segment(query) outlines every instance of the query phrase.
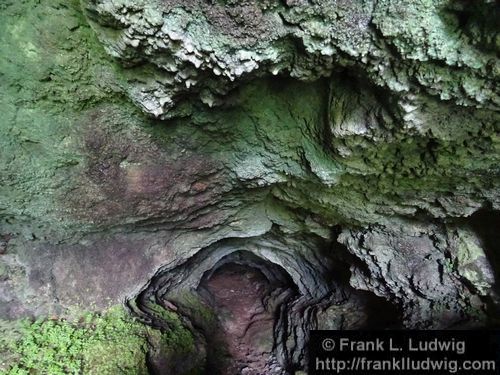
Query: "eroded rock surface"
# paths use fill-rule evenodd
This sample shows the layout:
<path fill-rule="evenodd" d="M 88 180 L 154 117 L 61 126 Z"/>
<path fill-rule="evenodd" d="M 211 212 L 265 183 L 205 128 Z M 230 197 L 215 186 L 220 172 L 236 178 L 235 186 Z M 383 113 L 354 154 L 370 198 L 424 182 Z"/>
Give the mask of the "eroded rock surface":
<path fill-rule="evenodd" d="M 91 311 L 100 312 L 120 303 L 133 315 L 164 333 L 167 341 L 151 341 L 150 373 L 177 374 L 197 369 L 222 373 L 290 374 L 305 369 L 309 329 L 412 328 L 465 328 L 498 325 L 499 224 L 500 187 L 498 2 L 487 0 L 468 2 L 460 0 L 274 1 L 77 0 L 64 1 L 7 0 L 0 3 L 0 318 L 6 322 L 26 317 L 61 319 Z M 195 344 L 185 353 L 170 350 L 168 333 L 180 325 L 192 333 Z M 190 368 L 182 365 L 190 357 Z"/>
<path fill-rule="evenodd" d="M 132 99 L 148 113 L 164 118 L 183 113 L 178 104 L 186 92 L 197 93 L 201 101 L 209 106 L 222 103 L 224 94 L 239 82 L 270 74 L 290 76 L 302 80 L 311 80 L 330 75 L 333 69 L 344 66 L 365 71 L 369 79 L 411 101 L 414 88 L 465 105 L 498 109 L 499 101 L 494 84 L 488 77 L 488 72 L 498 71 L 498 62 L 495 56 L 498 45 L 488 40 L 488 30 L 498 9 L 494 2 L 481 1 L 469 8 L 465 2 L 433 1 L 339 1 L 335 2 L 321 1 L 179 1 L 145 0 L 137 1 L 85 0 L 85 8 L 108 52 L 128 66 L 140 66 L 135 73 L 143 79 L 130 81 L 127 91 Z M 448 73 L 455 67 L 460 69 L 454 74 Z"/>
<path fill-rule="evenodd" d="M 271 293 L 274 289 L 279 289 L 280 285 L 272 285 L 260 271 L 247 266 L 229 264 L 219 268 L 211 275 L 203 286 L 207 292 L 208 303 L 212 305 L 220 321 L 221 335 L 234 364 L 225 370 L 224 374 L 232 374 L 240 372 L 244 369 L 246 374 L 272 373 L 270 360 L 273 350 L 273 340 L 274 316 L 276 312 L 266 306 L 272 298 Z M 279 295 L 280 291 L 274 291 Z"/>

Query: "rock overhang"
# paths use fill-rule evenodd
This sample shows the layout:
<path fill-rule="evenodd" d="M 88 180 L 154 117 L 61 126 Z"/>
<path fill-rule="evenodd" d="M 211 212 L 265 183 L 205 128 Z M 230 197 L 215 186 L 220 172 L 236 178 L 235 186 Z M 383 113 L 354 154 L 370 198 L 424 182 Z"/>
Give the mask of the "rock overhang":
<path fill-rule="evenodd" d="M 447 22 L 455 23 L 453 14 L 434 19 L 432 24 L 417 24 L 410 18 L 425 15 L 448 14 L 445 2 L 404 4 L 395 7 L 391 2 L 294 2 L 272 2 L 250 1 L 231 3 L 192 1 L 185 2 L 152 0 L 137 2 L 102 0 L 84 0 L 84 6 L 95 29 L 110 54 L 116 57 L 126 66 L 138 65 L 133 74 L 142 78 L 126 85 L 125 89 L 133 101 L 147 113 L 160 118 L 169 118 L 190 113 L 184 99 L 186 95 L 195 97 L 209 107 L 222 104 L 227 93 L 242 83 L 258 77 L 278 75 L 309 81 L 329 76 L 336 70 L 342 68 L 365 71 L 371 81 L 397 96 L 410 96 L 416 87 L 445 99 L 454 100 L 463 105 L 491 108 L 498 107 L 498 97 L 493 87 L 485 78 L 489 67 L 497 64 L 492 53 L 478 53 L 458 30 L 450 37 L 453 42 L 436 45 L 445 40 Z M 462 87 L 458 87 L 430 60 L 435 60 L 453 69 L 458 68 Z M 385 50 L 387 45 L 403 55 L 403 65 Z M 404 7 L 403 17 L 406 29 L 396 29 L 397 18 Z M 432 44 L 423 46 L 422 33 L 429 33 L 432 37 Z M 417 70 L 417 85 L 408 78 L 408 69 Z M 455 47 L 462 49 L 463 55 L 452 54 Z M 459 90 L 465 90 L 467 99 L 460 97 Z M 440 74 L 441 81 L 432 78 Z M 489 7 L 487 3 L 477 6 Z"/>

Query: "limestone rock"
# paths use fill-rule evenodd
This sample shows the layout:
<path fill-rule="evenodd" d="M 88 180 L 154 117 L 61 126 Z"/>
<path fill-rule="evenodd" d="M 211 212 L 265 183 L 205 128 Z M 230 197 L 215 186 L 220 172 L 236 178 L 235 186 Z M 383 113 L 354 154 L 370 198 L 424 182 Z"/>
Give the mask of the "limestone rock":
<path fill-rule="evenodd" d="M 497 1 L 369 0 L 365 1 L 101 0 L 5 0 L 0 3 L 0 321 L 5 328 L 26 317 L 61 321 L 106 311 L 117 304 L 158 333 L 137 344 L 149 353 L 151 367 L 162 373 L 179 373 L 180 363 L 191 357 L 193 368 L 284 374 L 305 370 L 309 329 L 490 327 L 498 323 L 500 172 Z M 250 327 L 247 336 L 237 340 L 241 353 L 225 350 L 241 327 Z M 184 339 L 191 344 L 183 351 L 170 349 Z M 221 326 L 234 335 L 214 334 Z M 29 363 L 18 362 L 27 373 L 32 370 Z M 245 306 L 257 314 L 240 313 Z"/>

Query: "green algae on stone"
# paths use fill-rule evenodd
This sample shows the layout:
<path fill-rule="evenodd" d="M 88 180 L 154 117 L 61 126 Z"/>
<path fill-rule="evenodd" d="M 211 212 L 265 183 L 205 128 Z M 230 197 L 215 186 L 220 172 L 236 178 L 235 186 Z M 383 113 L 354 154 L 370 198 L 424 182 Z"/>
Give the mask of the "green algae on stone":
<path fill-rule="evenodd" d="M 3 3 L 0 12 L 0 111 L 2 115 L 0 120 L 0 223 L 2 232 L 12 232 L 27 237 L 56 237 L 72 219 L 67 217 L 68 209 L 57 204 L 61 197 L 70 196 L 73 187 L 67 181 L 74 181 L 74 172 L 82 162 L 82 156 L 78 146 L 78 122 L 82 110 L 103 101 L 119 101 L 119 74 L 115 74 L 117 67 L 105 53 L 83 16 L 78 1 L 44 1 L 24 0 Z M 28 226 L 24 224 L 35 218 L 41 224 Z"/>
<path fill-rule="evenodd" d="M 494 275 L 490 268 L 485 250 L 481 246 L 480 238 L 469 228 L 453 228 L 452 235 L 455 242 L 456 252 L 454 255 L 454 265 L 457 269 L 459 275 L 468 281 L 472 288 L 474 288 L 480 296 L 487 295 L 495 281 Z"/>
<path fill-rule="evenodd" d="M 200 344 L 200 337 L 199 333 L 194 335 L 193 324 L 184 317 L 173 311 L 167 309 L 152 301 L 141 301 L 145 304 L 140 308 L 147 310 L 148 319 L 152 320 L 155 325 L 161 327 L 162 335 L 150 336 L 150 342 L 153 348 L 149 355 L 149 367 L 153 369 L 153 373 L 161 373 L 185 375 L 202 375 L 206 364 L 206 351 L 204 346 Z M 139 308 L 133 299 L 127 302 L 131 308 L 142 315 L 143 311 Z"/>

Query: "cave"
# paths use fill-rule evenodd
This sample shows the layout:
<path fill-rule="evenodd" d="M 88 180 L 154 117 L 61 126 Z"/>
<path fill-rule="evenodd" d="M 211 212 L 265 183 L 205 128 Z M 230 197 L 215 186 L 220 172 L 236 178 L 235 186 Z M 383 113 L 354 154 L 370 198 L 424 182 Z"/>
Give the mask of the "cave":
<path fill-rule="evenodd" d="M 492 265 L 498 270 L 500 269 L 500 255 L 497 249 L 500 242 L 500 210 L 482 209 L 474 213 L 468 220 L 471 226 L 478 235 L 484 247 L 486 255 L 490 260 Z M 498 279 L 496 287 L 500 287 Z M 497 270 L 496 275 L 500 274 Z"/>
<path fill-rule="evenodd" d="M 293 246 L 305 246 L 300 242 L 284 242 L 275 235 L 262 238 L 224 240 L 208 247 L 176 267 L 160 271 L 148 284 L 144 290 L 128 302 L 131 311 L 144 322 L 163 329 L 168 329 L 168 324 L 158 311 L 158 306 L 176 313 L 183 317 L 185 325 L 191 329 L 204 355 L 198 365 L 208 374 L 286 374 L 305 365 L 307 337 L 311 328 L 315 327 L 318 312 L 346 301 L 348 286 L 335 282 L 329 274 L 334 260 L 324 256 L 319 250 L 324 244 L 316 238 L 310 238 L 310 251 L 302 256 L 295 256 Z M 166 372 L 157 364 L 163 360 L 159 356 L 151 367 L 157 368 L 156 373 Z M 362 298 L 353 305 L 362 306 Z"/>
<path fill-rule="evenodd" d="M 494 328 L 500 326 L 500 255 L 499 82 L 498 1 L 327 0 L 0 0 L 0 345 L 0 373 L 173 375 L 304 375 L 308 370 L 312 330 L 469 330 Z"/>
<path fill-rule="evenodd" d="M 218 373 L 225 375 L 240 373 L 251 375 L 264 374 L 283 374 L 283 368 L 278 364 L 273 352 L 276 343 L 274 342 L 276 326 L 283 323 L 280 316 L 284 310 L 284 305 L 298 294 L 298 289 L 284 269 L 278 266 L 258 258 L 247 252 L 236 252 L 224 258 L 203 276 L 197 289 L 203 299 L 213 309 L 218 318 L 218 334 L 207 342 L 209 348 L 214 348 L 221 343 L 226 349 L 229 359 L 207 364 L 210 373 Z M 217 357 L 212 353 L 208 352 L 208 358 Z M 219 368 L 226 363 L 226 368 Z"/>
<path fill-rule="evenodd" d="M 204 374 L 225 375 L 237 374 L 258 375 L 262 374 L 277 375 L 290 374 L 306 367 L 310 329 L 393 329 L 402 327 L 401 311 L 397 301 L 378 296 L 371 292 L 354 289 L 349 283 L 352 276 L 350 269 L 356 261 L 339 242 L 330 243 L 316 236 L 283 239 L 278 233 L 272 232 L 266 236 L 242 239 L 227 239 L 211 245 L 174 267 L 163 269 L 153 277 L 139 294 L 127 302 L 132 314 L 145 323 L 163 330 L 171 329 L 171 323 L 165 319 L 165 311 L 175 312 L 196 338 L 197 357 L 191 360 L 192 365 Z M 178 374 L 189 373 L 172 363 L 183 363 L 184 355 L 165 354 L 159 350 L 149 361 L 153 374 L 169 374 L 173 367 Z"/>

